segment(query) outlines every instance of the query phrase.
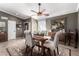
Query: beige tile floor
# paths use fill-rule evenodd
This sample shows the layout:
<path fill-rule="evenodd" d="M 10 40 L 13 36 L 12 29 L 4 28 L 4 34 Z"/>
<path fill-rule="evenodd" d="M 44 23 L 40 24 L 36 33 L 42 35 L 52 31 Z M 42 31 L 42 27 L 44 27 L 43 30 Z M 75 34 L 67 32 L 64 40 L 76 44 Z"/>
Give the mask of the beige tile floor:
<path fill-rule="evenodd" d="M 68 56 L 69 54 L 68 55 L 69 52 L 69 49 L 71 49 L 71 56 L 79 56 L 79 48 L 76 48 L 69 46 L 59 44 L 59 47 L 60 51 L 64 51 L 64 53 L 68 52 L 67 54 Z"/>
<path fill-rule="evenodd" d="M 6 50 L 6 48 L 14 48 L 21 49 L 25 48 L 25 42 L 24 44 L 25 40 L 23 39 L 16 40 L 18 39 L 14 40 L 8 40 L 10 41 L 0 43 L 0 56 L 5 56 L 9 55 Z M 13 51 L 12 52 L 13 54 Z"/>
<path fill-rule="evenodd" d="M 11 47 L 19 47 L 21 49 L 25 47 L 25 40 L 23 38 L 19 39 L 21 38 L 14 40 L 8 40 L 10 41 L 0 43 L 0 55 L 7 55 L 9 54 L 5 53 L 4 54 L 5 50 L 4 48 Z M 71 49 L 71 55 L 74 56 L 79 56 L 79 48 L 75 49 L 74 47 L 67 46 L 59 44 L 59 48 L 60 54 L 63 53 L 65 55 L 63 56 L 68 56 L 70 54 L 68 52 L 70 51 L 67 49 Z"/>

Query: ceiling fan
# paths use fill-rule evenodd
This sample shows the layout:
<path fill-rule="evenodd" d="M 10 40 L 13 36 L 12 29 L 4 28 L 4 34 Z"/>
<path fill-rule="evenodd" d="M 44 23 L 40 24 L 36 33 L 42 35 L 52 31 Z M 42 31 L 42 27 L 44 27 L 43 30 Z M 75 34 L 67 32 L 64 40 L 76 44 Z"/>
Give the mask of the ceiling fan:
<path fill-rule="evenodd" d="M 41 6 L 41 3 L 38 3 L 38 12 L 33 10 L 30 10 L 33 12 L 37 14 L 37 16 L 43 16 L 41 15 L 48 16 L 50 15 L 48 13 L 44 13 L 45 11 L 45 9 L 41 10 L 43 11 L 40 10 Z"/>

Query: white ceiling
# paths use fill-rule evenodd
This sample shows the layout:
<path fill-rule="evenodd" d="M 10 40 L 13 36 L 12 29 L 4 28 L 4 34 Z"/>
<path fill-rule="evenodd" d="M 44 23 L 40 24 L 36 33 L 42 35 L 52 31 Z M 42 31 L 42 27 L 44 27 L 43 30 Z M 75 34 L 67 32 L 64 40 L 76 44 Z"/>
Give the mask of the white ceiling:
<path fill-rule="evenodd" d="M 36 14 L 30 11 L 32 10 L 38 11 L 36 10 L 38 10 L 38 6 L 37 3 L 0 3 L 0 11 L 2 11 L 7 13 L 18 17 L 24 19 L 26 19 L 30 16 Z M 50 14 L 51 17 L 65 14 L 75 12 L 78 10 L 77 6 L 78 8 L 77 4 L 78 5 L 77 3 L 42 3 L 41 9 L 46 9 L 46 11 L 45 12 Z"/>

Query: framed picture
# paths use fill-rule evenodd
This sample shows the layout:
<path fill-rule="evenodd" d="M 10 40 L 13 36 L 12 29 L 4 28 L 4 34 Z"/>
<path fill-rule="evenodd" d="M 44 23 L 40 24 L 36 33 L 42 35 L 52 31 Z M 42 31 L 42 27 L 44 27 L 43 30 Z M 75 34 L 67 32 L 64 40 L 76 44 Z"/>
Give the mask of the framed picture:
<path fill-rule="evenodd" d="M 5 27 L 5 25 L 6 23 L 4 22 L 0 22 L 0 27 Z"/>

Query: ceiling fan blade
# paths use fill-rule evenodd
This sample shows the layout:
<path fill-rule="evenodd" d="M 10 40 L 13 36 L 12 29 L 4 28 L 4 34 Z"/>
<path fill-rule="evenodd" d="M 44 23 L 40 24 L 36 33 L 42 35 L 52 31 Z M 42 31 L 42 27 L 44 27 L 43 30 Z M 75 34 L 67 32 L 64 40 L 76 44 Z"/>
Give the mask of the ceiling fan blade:
<path fill-rule="evenodd" d="M 37 13 L 36 11 L 32 10 L 31 9 L 32 12 Z"/>
<path fill-rule="evenodd" d="M 44 9 L 40 12 L 43 12 L 47 9 Z"/>
<path fill-rule="evenodd" d="M 42 15 L 49 16 L 49 14 L 48 14 L 44 14 Z"/>

